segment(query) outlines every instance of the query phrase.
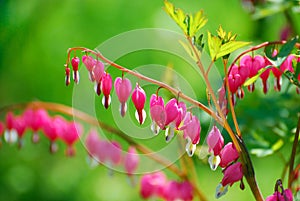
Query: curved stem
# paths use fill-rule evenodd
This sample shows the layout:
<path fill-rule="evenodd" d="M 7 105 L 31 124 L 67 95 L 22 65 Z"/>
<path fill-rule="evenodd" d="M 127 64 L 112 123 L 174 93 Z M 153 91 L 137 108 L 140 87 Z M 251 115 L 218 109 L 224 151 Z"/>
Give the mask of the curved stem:
<path fill-rule="evenodd" d="M 70 55 L 71 51 L 81 50 L 85 52 L 88 52 L 94 55 L 110 65 L 122 71 L 132 75 L 140 79 L 157 85 L 158 86 L 166 89 L 176 96 L 178 96 L 184 100 L 198 107 L 212 117 L 218 122 L 222 125 L 222 122 L 220 118 L 209 108 L 200 102 L 193 99 L 186 95 L 181 91 L 174 88 L 170 86 L 169 85 L 154 79 L 150 78 L 139 73 L 126 68 L 122 66 L 111 61 L 105 57 L 99 52 L 96 52 L 87 48 L 81 47 L 74 47 L 68 49 L 68 57 L 67 61 L 66 66 L 68 66 L 70 59 Z"/>
<path fill-rule="evenodd" d="M 263 201 L 264 199 L 256 181 L 254 170 L 251 159 L 250 158 L 249 153 L 242 139 L 233 132 L 226 118 L 223 114 L 218 103 L 217 102 L 216 97 L 213 91 L 207 76 L 205 73 L 204 68 L 197 50 L 196 49 L 191 40 L 190 37 L 187 37 L 193 51 L 197 58 L 197 64 L 203 76 L 208 89 L 211 94 L 212 99 L 217 111 L 221 117 L 223 124 L 220 124 L 223 126 L 230 136 L 234 145 L 240 156 L 242 164 L 243 164 L 243 170 L 244 176 L 245 176 L 253 194 L 257 201 Z"/>
<path fill-rule="evenodd" d="M 227 59 L 223 59 L 224 70 L 225 74 L 225 84 L 228 95 L 227 98 L 228 96 L 229 106 L 231 111 L 232 117 L 235 127 L 236 131 L 238 136 L 241 137 L 241 134 L 237 120 L 234 108 L 232 98 L 231 98 L 234 94 L 231 93 L 229 85 L 227 70 L 227 64 L 228 60 Z"/>
<path fill-rule="evenodd" d="M 156 154 L 150 149 L 136 142 L 125 134 L 119 130 L 104 123 L 89 115 L 88 114 L 74 108 L 64 105 L 56 103 L 45 102 L 37 101 L 33 101 L 33 102 L 17 104 L 12 105 L 1 108 L 0 112 L 16 109 L 32 108 L 33 109 L 42 108 L 51 111 L 62 113 L 71 116 L 75 117 L 78 119 L 95 126 L 99 126 L 103 129 L 120 137 L 126 141 L 130 144 L 136 147 L 141 153 L 146 154 L 146 156 L 163 165 L 183 179 L 186 179 L 186 174 L 183 172 L 175 165 L 166 159 Z"/>
<path fill-rule="evenodd" d="M 288 188 L 290 188 L 291 190 L 294 174 L 294 164 L 296 153 L 299 137 L 300 129 L 300 113 L 298 113 L 298 120 L 296 133 L 295 133 L 293 145 L 290 159 L 289 164 L 290 164 L 289 167 L 289 171 L 288 184 Z"/>

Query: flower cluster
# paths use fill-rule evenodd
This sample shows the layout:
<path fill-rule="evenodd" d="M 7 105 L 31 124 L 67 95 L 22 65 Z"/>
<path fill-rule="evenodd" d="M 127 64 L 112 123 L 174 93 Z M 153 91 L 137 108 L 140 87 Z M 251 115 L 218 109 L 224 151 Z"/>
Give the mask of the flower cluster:
<path fill-rule="evenodd" d="M 23 137 L 27 130 L 31 130 L 33 132 L 32 139 L 34 143 L 38 142 L 40 137 L 39 135 L 39 131 L 42 131 L 46 137 L 50 140 L 50 151 L 53 153 L 57 151 L 57 147 L 56 142 L 59 139 L 63 141 L 67 145 L 66 154 L 69 156 L 73 156 L 75 153 L 74 144 L 79 138 L 83 130 L 81 125 L 77 123 L 72 121 L 68 121 L 60 115 L 50 116 L 46 110 L 42 109 L 35 109 L 27 108 L 22 114 L 16 115 L 11 112 L 6 113 L 6 117 L 5 124 L 0 124 L 0 133 L 4 133 L 4 138 L 6 142 L 10 143 L 14 143 L 18 141 L 18 144 L 20 148 L 23 146 Z"/>
<path fill-rule="evenodd" d="M 244 92 L 242 87 L 247 79 L 256 76 L 261 69 L 268 67 L 264 72 L 259 75 L 262 81 L 263 87 L 263 91 L 266 95 L 269 89 L 268 82 L 267 82 L 271 71 L 274 76 L 274 91 L 281 91 L 282 79 L 282 75 L 285 71 L 289 71 L 294 74 L 293 62 L 300 62 L 300 59 L 295 56 L 296 55 L 290 54 L 286 59 L 280 66 L 279 68 L 273 66 L 271 62 L 265 57 L 258 55 L 255 56 L 245 55 L 239 60 L 239 65 L 233 64 L 229 70 L 228 80 L 229 84 L 230 91 L 233 95 L 233 101 L 235 104 L 235 96 L 241 99 L 244 97 Z M 248 86 L 248 91 L 253 92 L 255 88 L 255 84 L 253 83 Z M 299 94 L 300 90 L 297 86 L 297 93 Z M 277 51 L 274 51 L 274 57 L 277 53 Z M 300 76 L 298 76 L 298 80 L 300 81 Z"/>
<path fill-rule="evenodd" d="M 170 201 L 180 200 L 189 201 L 193 200 L 193 188 L 191 184 L 187 181 L 180 182 L 172 180 L 168 180 L 163 172 L 154 172 L 156 173 L 147 174 L 142 176 L 140 185 L 141 187 L 140 192 L 141 196 L 145 199 L 152 198 L 161 198 L 165 200 Z"/>
<path fill-rule="evenodd" d="M 125 156 L 122 152 L 122 148 L 120 144 L 116 141 L 110 141 L 102 139 L 100 137 L 96 130 L 92 129 L 89 133 L 85 141 L 85 143 L 89 156 L 91 163 L 92 166 L 99 164 L 99 163 L 106 164 L 111 168 L 118 165 L 123 164 L 125 172 L 130 176 L 133 175 L 138 166 L 139 162 L 139 157 L 136 150 L 133 146 L 129 146 L 128 150 L 125 154 Z"/>
<path fill-rule="evenodd" d="M 160 130 L 165 130 L 166 141 L 168 142 L 173 138 L 175 131 L 182 132 L 184 137 L 187 141 L 186 150 L 190 157 L 194 154 L 196 147 L 200 140 L 200 134 L 201 128 L 199 119 L 190 112 L 187 112 L 186 106 L 184 102 L 179 102 L 178 99 L 173 98 L 165 104 L 163 98 L 154 93 L 150 99 L 150 114 L 152 121 L 151 129 L 154 134 L 158 134 Z M 125 116 L 127 109 L 127 102 L 131 94 L 131 100 L 136 109 L 135 116 L 139 124 L 143 124 L 147 116 L 144 109 L 147 97 L 145 92 L 138 82 L 132 92 L 132 86 L 130 80 L 122 76 L 115 79 L 114 84 L 115 92 L 120 102 L 120 113 L 123 118 Z M 113 80 L 109 74 L 110 73 L 104 71 L 104 64 L 97 59 L 95 59 L 91 56 L 83 55 L 82 61 L 89 73 L 90 81 L 95 82 L 95 91 L 98 96 L 103 92 L 103 97 L 102 102 L 106 109 L 109 107 L 111 101 L 110 94 L 111 93 Z M 79 62 L 78 57 L 72 57 L 71 62 L 73 69 L 73 74 L 74 82 L 78 83 L 79 78 L 78 69 L 78 64 Z M 70 79 L 70 70 L 68 66 L 66 66 L 66 80 Z M 67 86 L 70 82 L 68 80 Z"/>
<path fill-rule="evenodd" d="M 240 156 L 231 141 L 224 146 L 224 140 L 219 129 L 214 125 L 212 129 L 209 133 L 207 137 L 207 143 L 209 148 L 209 152 L 212 153 L 208 160 L 212 170 L 216 170 L 219 165 L 222 169 L 223 167 L 223 172 L 224 176 L 221 182 L 217 187 L 216 192 L 216 197 L 218 198 L 225 194 L 228 190 L 228 186 L 232 186 L 236 181 L 242 181 L 243 173 L 242 169 L 242 165 L 240 162 L 236 162 Z"/>

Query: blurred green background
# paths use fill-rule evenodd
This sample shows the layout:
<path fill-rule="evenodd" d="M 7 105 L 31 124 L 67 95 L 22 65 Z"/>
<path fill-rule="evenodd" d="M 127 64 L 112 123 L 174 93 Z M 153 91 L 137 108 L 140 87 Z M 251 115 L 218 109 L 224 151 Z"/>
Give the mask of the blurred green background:
<path fill-rule="evenodd" d="M 92 49 L 112 37 L 127 31 L 144 28 L 163 28 L 180 32 L 176 25 L 163 10 L 163 0 L 150 1 L 144 0 L 136 1 L 114 0 L 107 1 L 101 0 L 0 0 L 0 89 L 1 95 L 0 106 L 35 100 L 63 103 L 68 105 L 72 105 L 72 89 L 64 86 L 64 66 L 67 48 L 75 46 L 84 46 Z M 77 143 L 77 156 L 73 158 L 65 158 L 62 144 L 59 152 L 52 156 L 48 151 L 48 142 L 44 137 L 38 145 L 32 145 L 28 135 L 25 138 L 25 146 L 21 151 L 15 147 L 4 143 L 0 150 L 0 201 L 26 201 L 39 200 L 43 201 L 80 200 L 127 200 L 141 200 L 138 186 L 133 187 L 128 184 L 126 176 L 120 173 L 109 175 L 107 169 L 103 167 L 92 169 L 86 164 L 86 153 L 81 144 Z M 286 145 L 282 147 L 281 152 L 262 158 L 253 157 L 258 180 L 265 197 L 272 193 L 276 179 L 280 177 L 284 163 L 280 158 L 288 159 L 291 142 L 290 133 L 296 123 L 296 113 L 299 109 L 299 96 L 296 95 L 294 87 L 289 87 L 285 82 L 282 93 L 274 93 L 271 86 L 268 96 L 262 95 L 260 85 L 253 94 L 246 93 L 245 99 L 237 104 L 237 111 L 243 132 L 250 148 L 268 149 L 281 138 Z M 259 20 L 253 20 L 250 14 L 246 12 L 239 0 L 193 0 L 187 1 L 173 0 L 176 6 L 181 8 L 188 12 L 194 12 L 200 9 L 204 9 L 205 14 L 209 20 L 204 29 L 214 33 L 220 24 L 225 30 L 237 33 L 239 40 L 252 41 L 254 45 L 264 41 L 278 40 L 282 27 L 287 23 L 284 13 L 275 14 L 270 17 Z M 215 188 L 222 177 L 221 171 L 213 172 L 199 160 L 195 160 L 199 174 L 200 186 L 210 200 L 215 200 L 214 195 Z M 239 190 L 238 183 L 230 189 L 228 194 L 219 200 L 253 200 L 251 193 L 247 185 L 244 191 Z M 165 58 L 154 52 L 154 56 L 125 57 L 120 60 L 123 64 L 144 63 L 156 63 Z M 299 14 L 291 14 L 296 24 L 295 30 L 299 34 Z M 175 64 L 174 68 L 180 72 L 185 72 L 185 66 L 179 67 Z M 209 125 L 202 125 L 204 137 Z M 203 98 L 204 90 L 197 95 L 199 99 Z M 171 61 L 166 61 L 165 65 L 175 62 Z M 196 83 L 197 79 L 190 82 Z"/>

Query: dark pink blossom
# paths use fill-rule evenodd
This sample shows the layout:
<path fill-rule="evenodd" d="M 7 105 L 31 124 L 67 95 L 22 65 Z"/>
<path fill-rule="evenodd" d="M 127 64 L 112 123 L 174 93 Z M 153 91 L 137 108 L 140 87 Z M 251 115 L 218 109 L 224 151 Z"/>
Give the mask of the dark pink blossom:
<path fill-rule="evenodd" d="M 167 201 L 174 201 L 178 200 L 191 201 L 193 200 L 193 188 L 191 184 L 187 181 L 181 182 L 173 181 L 169 181 L 164 190 L 164 196 Z"/>
<path fill-rule="evenodd" d="M 65 83 L 67 87 L 70 83 L 70 69 L 71 68 L 67 67 L 65 69 Z"/>
<path fill-rule="evenodd" d="M 106 109 L 108 108 L 111 102 L 110 91 L 111 93 L 112 85 L 112 79 L 109 73 L 104 73 L 104 75 L 102 77 L 101 85 L 101 89 L 103 93 L 104 97 L 103 95 L 102 103 Z"/>
<path fill-rule="evenodd" d="M 100 96 L 101 92 L 101 84 L 102 78 L 104 74 L 104 65 L 101 61 L 97 60 L 97 62 L 95 59 L 95 62 L 94 67 L 90 73 L 90 79 L 91 81 L 95 81 L 95 91 L 98 96 Z"/>
<path fill-rule="evenodd" d="M 239 155 L 235 147 L 232 143 L 233 142 L 228 142 L 230 143 L 227 143 L 221 151 L 220 153 L 221 163 L 220 161 L 220 166 L 223 168 L 227 167 L 229 164 L 235 161 L 239 158 Z"/>
<path fill-rule="evenodd" d="M 241 180 L 243 176 L 242 164 L 239 162 L 238 162 L 226 167 L 226 168 L 223 172 L 224 176 L 221 182 L 222 185 L 224 186 L 229 185 L 231 186 L 236 182 Z"/>
<path fill-rule="evenodd" d="M 261 55 L 257 55 L 254 57 L 249 56 L 251 55 L 246 55 L 242 57 L 240 61 L 240 67 L 247 68 L 248 68 L 249 71 L 247 72 L 249 73 L 248 77 L 250 78 L 256 75 L 257 75 L 259 69 L 266 66 L 264 57 L 260 56 Z M 254 83 L 248 86 L 248 90 L 251 92 L 254 91 L 255 88 Z"/>
<path fill-rule="evenodd" d="M 15 117 L 13 113 L 12 112 L 8 112 L 6 115 L 5 125 L 6 129 L 4 134 L 4 138 L 6 142 L 11 143 L 15 143 L 17 141 L 18 137 L 18 135 L 16 129 L 14 127 Z"/>
<path fill-rule="evenodd" d="M 138 85 L 140 84 L 136 84 L 136 86 L 132 94 L 131 98 L 134 105 L 136 109 L 136 113 L 135 114 L 136 118 L 140 124 L 143 124 L 145 120 L 146 116 L 146 111 L 145 113 L 144 107 L 146 99 L 146 95 L 144 90 Z"/>
<path fill-rule="evenodd" d="M 155 95 L 157 94 L 152 94 L 151 98 L 150 99 L 150 113 L 152 121 L 151 130 L 152 130 L 154 134 L 158 134 L 159 130 L 160 129 L 164 129 L 166 120 L 166 114 L 164 105 L 164 101 L 162 97 Z"/>
<path fill-rule="evenodd" d="M 120 105 L 120 113 L 122 117 L 124 117 L 127 109 L 127 105 L 126 102 L 128 99 L 130 95 L 132 88 L 130 80 L 126 78 L 122 78 L 118 77 L 115 80 L 114 85 L 116 94 L 121 104 Z"/>
<path fill-rule="evenodd" d="M 61 133 L 60 134 L 60 138 L 65 142 L 67 146 L 66 153 L 67 156 L 74 156 L 75 154 L 75 150 L 73 146 L 75 142 L 79 139 L 79 137 L 83 131 L 81 125 L 75 122 L 66 122 L 65 127 L 65 132 Z M 64 122 L 60 122 L 63 124 L 60 126 L 64 126 L 63 123 Z"/>
<path fill-rule="evenodd" d="M 93 83 L 94 79 L 95 81 L 94 74 L 93 70 L 96 64 L 96 60 L 94 58 L 90 56 L 85 55 L 83 56 L 82 57 L 82 61 L 86 67 L 89 73 L 89 78 Z"/>
<path fill-rule="evenodd" d="M 166 177 L 164 173 L 162 172 L 154 172 L 156 173 L 147 174 L 143 175 L 141 179 L 140 186 L 140 192 L 141 196 L 145 199 L 147 199 L 151 197 L 158 197 L 163 198 L 164 196 L 164 189 L 168 182 Z"/>
<path fill-rule="evenodd" d="M 282 192 L 284 193 L 280 193 L 279 191 L 275 191 L 273 195 L 267 197 L 266 200 L 267 201 L 293 201 L 293 195 L 291 190 L 290 189 L 286 189 Z"/>
<path fill-rule="evenodd" d="M 213 155 L 210 156 L 208 160 L 209 163 L 212 170 L 216 170 L 221 160 L 219 155 L 223 147 L 224 143 L 224 139 L 219 130 L 216 126 L 213 126 L 212 130 L 209 133 L 206 140 L 209 148 L 209 152 L 213 152 Z"/>
<path fill-rule="evenodd" d="M 200 122 L 198 118 L 190 113 L 191 112 L 187 112 L 185 117 L 183 126 L 179 129 L 183 130 L 183 135 L 186 140 L 187 138 L 186 151 L 190 157 L 191 156 L 194 154 L 194 153 L 196 149 L 196 144 L 198 144 L 200 140 L 200 136 L 201 128 Z"/>
<path fill-rule="evenodd" d="M 78 68 L 80 60 L 78 57 L 73 57 L 71 61 L 72 66 L 73 70 L 73 79 L 76 84 L 80 83 L 79 82 L 79 75 Z"/>
<path fill-rule="evenodd" d="M 207 137 L 207 142 L 209 149 L 210 152 L 213 152 L 214 155 L 219 155 L 224 145 L 224 139 L 221 133 L 217 127 L 215 126 L 214 125 L 212 129 L 209 133 Z"/>

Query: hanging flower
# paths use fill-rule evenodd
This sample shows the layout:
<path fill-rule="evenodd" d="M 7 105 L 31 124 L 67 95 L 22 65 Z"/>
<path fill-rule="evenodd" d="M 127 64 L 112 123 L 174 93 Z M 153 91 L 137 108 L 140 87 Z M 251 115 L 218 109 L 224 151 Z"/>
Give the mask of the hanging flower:
<path fill-rule="evenodd" d="M 211 168 L 212 170 L 216 170 L 216 169 L 221 161 L 221 159 L 219 155 L 223 147 L 224 143 L 224 139 L 219 130 L 216 126 L 213 126 L 212 130 L 209 133 L 207 137 L 207 142 L 209 149 L 210 152 L 213 152 L 213 155 L 210 156 L 208 160 Z"/>
<path fill-rule="evenodd" d="M 132 94 L 131 98 L 134 105 L 136 109 L 136 111 L 135 116 L 139 123 L 142 124 L 144 123 L 146 117 L 146 113 L 144 109 L 144 107 L 146 99 L 146 95 L 144 90 L 140 87 L 138 83 L 137 83 L 135 88 Z"/>
<path fill-rule="evenodd" d="M 79 82 L 79 75 L 78 68 L 80 60 L 78 57 L 73 57 L 71 61 L 72 66 L 73 70 L 73 79 L 76 84 L 80 83 Z"/>
<path fill-rule="evenodd" d="M 109 73 L 104 73 L 104 75 L 102 77 L 101 85 L 101 89 L 103 93 L 104 96 L 102 100 L 102 103 L 106 109 L 108 108 L 111 102 L 110 91 L 111 93 L 112 85 L 112 79 Z"/>
<path fill-rule="evenodd" d="M 123 78 L 117 77 L 114 84 L 116 94 L 121 104 L 120 105 L 120 113 L 122 117 L 124 117 L 127 110 L 127 106 L 126 102 L 128 99 L 130 95 L 132 88 L 130 80 L 126 78 Z"/>
<path fill-rule="evenodd" d="M 198 144 L 200 140 L 200 136 L 201 128 L 200 122 L 197 117 L 193 115 L 189 112 L 187 112 L 185 117 L 183 126 L 179 129 L 183 130 L 183 135 L 186 140 L 187 138 L 186 150 L 187 154 L 191 157 L 194 153 L 196 149 L 196 145 Z"/>
<path fill-rule="evenodd" d="M 162 97 L 158 96 L 155 94 L 153 94 L 150 99 L 150 113 L 152 121 L 151 129 L 154 134 L 158 134 L 160 129 L 164 129 L 166 120 L 166 114 L 164 105 L 164 101 Z"/>
<path fill-rule="evenodd" d="M 95 79 L 93 70 L 96 64 L 96 60 L 93 57 L 85 55 L 83 56 L 82 57 L 82 61 L 86 67 L 89 73 L 89 79 L 93 82 Z"/>
<path fill-rule="evenodd" d="M 104 65 L 101 61 L 97 60 L 97 61 L 95 60 L 93 68 L 91 72 L 90 73 L 90 80 L 95 81 L 95 86 L 94 88 L 97 95 L 100 96 L 101 92 L 101 84 L 102 78 L 104 74 Z"/>

